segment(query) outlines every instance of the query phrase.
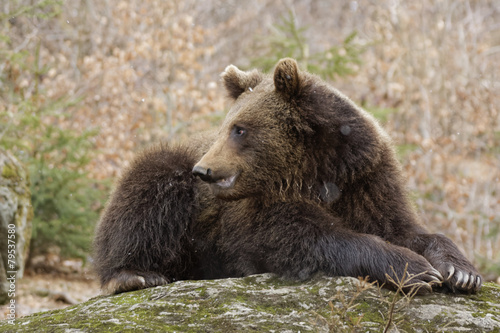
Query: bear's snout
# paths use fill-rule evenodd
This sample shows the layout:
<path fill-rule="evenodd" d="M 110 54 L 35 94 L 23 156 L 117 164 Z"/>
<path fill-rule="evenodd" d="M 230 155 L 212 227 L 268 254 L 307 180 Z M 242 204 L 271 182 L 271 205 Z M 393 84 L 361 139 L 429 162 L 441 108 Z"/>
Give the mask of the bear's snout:
<path fill-rule="evenodd" d="M 195 165 L 192 170 L 192 173 L 196 176 L 200 177 L 200 179 L 208 183 L 213 183 L 214 181 L 213 177 L 212 176 L 212 172 L 210 168 L 205 168 L 199 165 Z"/>
<path fill-rule="evenodd" d="M 206 168 L 199 164 L 198 164 L 193 167 L 192 173 L 196 176 L 200 177 L 201 180 L 211 185 L 213 190 L 218 191 L 225 190 L 233 188 L 237 178 L 239 176 L 239 172 L 224 172 L 221 170 L 215 171 L 210 168 Z"/>

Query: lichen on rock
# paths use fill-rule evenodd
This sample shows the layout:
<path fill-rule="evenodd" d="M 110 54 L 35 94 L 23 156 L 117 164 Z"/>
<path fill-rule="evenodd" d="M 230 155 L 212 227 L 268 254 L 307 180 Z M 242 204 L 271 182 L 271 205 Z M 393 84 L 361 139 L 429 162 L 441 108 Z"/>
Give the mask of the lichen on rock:
<path fill-rule="evenodd" d="M 356 279 L 347 277 L 326 277 L 321 274 L 306 282 L 287 281 L 270 274 L 265 274 L 240 278 L 198 281 L 180 281 L 164 286 L 111 296 L 100 296 L 81 304 L 64 309 L 40 313 L 17 319 L 14 326 L 0 321 L 0 332 L 199 332 L 353 332 L 381 332 L 389 325 L 389 332 L 409 331 L 430 332 L 442 331 L 449 332 L 498 332 L 500 328 L 500 286 L 487 282 L 478 294 L 461 296 L 436 293 L 426 296 L 417 296 L 409 299 L 390 291 L 369 285 Z"/>

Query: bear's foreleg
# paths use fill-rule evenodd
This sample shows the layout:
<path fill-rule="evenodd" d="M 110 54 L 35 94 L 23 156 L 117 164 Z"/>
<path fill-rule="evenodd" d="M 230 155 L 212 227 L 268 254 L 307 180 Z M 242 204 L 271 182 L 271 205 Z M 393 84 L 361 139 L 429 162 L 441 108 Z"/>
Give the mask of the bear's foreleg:
<path fill-rule="evenodd" d="M 343 228 L 337 220 L 317 206 L 299 203 L 295 204 L 278 204 L 268 210 L 262 209 L 257 220 L 249 226 L 249 230 L 233 230 L 227 237 L 237 239 L 239 245 L 237 262 L 244 275 L 266 271 L 294 279 L 307 279 L 317 272 L 323 272 L 331 276 L 369 277 L 371 281 L 376 281 L 394 289 L 401 287 L 403 291 L 408 292 L 416 288 L 420 294 L 431 291 L 434 284 L 440 284 L 442 277 L 424 257 L 406 248 L 390 244 L 374 235 L 356 233 Z M 231 245 L 226 251 L 235 251 L 235 247 Z"/>
<path fill-rule="evenodd" d="M 196 159 L 193 153 L 186 148 L 161 145 L 146 151 L 135 160 L 121 178 L 102 216 L 96 231 L 94 243 L 94 267 L 99 277 L 103 290 L 110 294 L 150 287 L 189 277 L 191 267 L 190 244 L 190 226 L 197 210 L 197 195 L 196 180 L 191 171 Z"/>

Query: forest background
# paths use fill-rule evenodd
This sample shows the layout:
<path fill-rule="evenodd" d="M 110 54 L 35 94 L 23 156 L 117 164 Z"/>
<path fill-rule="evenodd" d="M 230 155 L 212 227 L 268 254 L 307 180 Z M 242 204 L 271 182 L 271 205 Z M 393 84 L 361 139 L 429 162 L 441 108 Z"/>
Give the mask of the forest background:
<path fill-rule="evenodd" d="M 320 75 L 379 119 L 396 144 L 418 212 L 429 229 L 450 236 L 489 280 L 497 280 L 500 274 L 500 3 L 494 0 L 432 1 L 365 0 L 361 1 L 283 0 L 229 1 L 93 0 L 64 1 L 4 0 L 0 2 L 0 146 L 14 153 L 29 168 L 34 216 L 27 279 L 30 274 L 58 271 L 67 263 L 88 269 L 93 230 L 115 180 L 137 152 L 151 144 L 162 141 L 181 141 L 193 133 L 216 127 L 228 108 L 218 76 L 229 63 L 244 69 L 257 67 L 268 72 L 282 56 L 296 57 L 303 68 Z M 26 289 L 37 288 L 35 281 Z"/>

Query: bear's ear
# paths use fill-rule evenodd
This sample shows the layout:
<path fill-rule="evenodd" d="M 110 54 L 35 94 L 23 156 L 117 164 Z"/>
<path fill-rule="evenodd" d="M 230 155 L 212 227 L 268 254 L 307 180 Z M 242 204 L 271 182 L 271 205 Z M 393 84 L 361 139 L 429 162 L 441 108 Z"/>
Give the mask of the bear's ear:
<path fill-rule="evenodd" d="M 276 66 L 274 73 L 274 82 L 276 90 L 277 91 L 290 97 L 295 96 L 298 92 L 300 88 L 301 80 L 299 69 L 297 62 L 293 59 L 289 58 L 285 58 L 280 60 Z"/>
<path fill-rule="evenodd" d="M 262 74 L 257 70 L 253 70 L 248 72 L 240 71 L 237 67 L 233 65 L 229 65 L 221 75 L 222 80 L 225 88 L 228 93 L 229 97 L 235 100 L 244 92 L 247 90 L 250 90 L 254 88 L 262 81 Z"/>

